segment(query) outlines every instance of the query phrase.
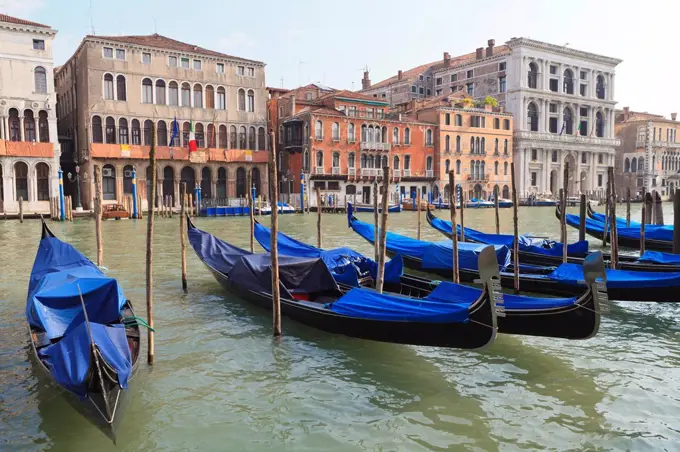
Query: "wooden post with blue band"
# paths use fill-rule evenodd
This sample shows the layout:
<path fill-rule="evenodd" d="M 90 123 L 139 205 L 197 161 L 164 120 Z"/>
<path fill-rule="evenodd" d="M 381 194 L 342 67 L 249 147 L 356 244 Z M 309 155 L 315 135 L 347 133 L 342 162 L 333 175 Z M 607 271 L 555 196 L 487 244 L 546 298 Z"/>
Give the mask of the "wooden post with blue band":
<path fill-rule="evenodd" d="M 59 197 L 60 213 L 59 215 L 60 221 L 65 221 L 65 209 L 63 181 L 63 172 L 61 168 L 60 167 L 58 171 L 59 185 Z"/>
<path fill-rule="evenodd" d="M 139 208 L 138 204 L 137 187 L 136 170 L 133 166 L 132 173 L 132 186 L 133 216 L 134 220 L 139 218 L 138 209 Z"/>

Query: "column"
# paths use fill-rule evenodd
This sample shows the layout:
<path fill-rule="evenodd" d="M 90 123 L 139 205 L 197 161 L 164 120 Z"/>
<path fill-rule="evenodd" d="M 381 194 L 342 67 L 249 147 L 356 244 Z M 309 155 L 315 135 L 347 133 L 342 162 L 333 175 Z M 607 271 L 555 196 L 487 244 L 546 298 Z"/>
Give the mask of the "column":
<path fill-rule="evenodd" d="M 551 168 L 551 150 L 544 147 L 544 156 L 543 179 L 543 192 L 548 192 L 550 189 L 549 183 L 549 179 Z"/>
<path fill-rule="evenodd" d="M 592 107 L 589 107 L 588 118 L 588 137 L 592 136 L 593 134 L 593 129 L 595 126 L 595 107 L 590 106 Z"/>
<path fill-rule="evenodd" d="M 180 191 L 180 181 L 177 177 L 176 179 L 175 177 L 173 185 L 174 197 L 175 202 L 174 205 L 175 208 L 181 208 Z"/>
<path fill-rule="evenodd" d="M 593 98 L 597 97 L 596 96 L 596 81 L 597 75 L 595 70 L 593 69 L 594 70 L 590 70 L 590 77 L 588 91 L 588 97 Z"/>
<path fill-rule="evenodd" d="M 559 189 L 563 187 L 564 183 L 563 177 L 564 173 L 564 164 L 565 154 L 564 150 L 559 150 L 558 152 L 559 166 L 559 171 L 557 177 L 557 182 L 558 180 L 556 193 L 552 193 L 554 197 L 558 192 L 559 194 Z"/>
<path fill-rule="evenodd" d="M 613 109 L 610 112 L 610 133 L 605 137 L 608 138 L 613 138 L 614 136 L 615 122 L 615 113 Z"/>
<path fill-rule="evenodd" d="M 543 76 L 544 82 L 544 90 L 549 90 L 550 70 L 550 62 L 546 60 L 544 63 L 544 78 Z"/>
<path fill-rule="evenodd" d="M 580 104 L 574 103 L 572 107 L 574 111 L 574 119 L 575 117 L 573 128 L 573 133 L 575 136 L 579 136 L 578 130 L 578 126 L 580 123 L 580 116 L 579 105 Z"/>
<path fill-rule="evenodd" d="M 564 111 L 564 105 L 561 101 L 557 103 L 558 113 L 558 123 L 557 131 L 558 135 L 561 131 L 564 123 L 564 119 L 563 115 Z"/>
<path fill-rule="evenodd" d="M 525 192 L 525 179 L 526 175 L 524 173 L 524 156 L 523 149 L 518 148 L 517 157 L 516 161 L 514 161 L 515 165 L 515 176 L 518 194 L 518 199 L 521 194 Z M 523 175 L 525 177 L 519 177 Z"/>
<path fill-rule="evenodd" d="M 608 98 L 610 100 L 614 100 L 614 87 L 615 83 L 614 82 L 615 78 L 614 73 L 610 73 L 609 95 Z"/>
<path fill-rule="evenodd" d="M 561 63 L 557 65 L 558 77 L 558 92 L 563 93 L 564 83 L 564 71 L 563 66 Z"/>
<path fill-rule="evenodd" d="M 24 118 L 23 113 L 19 118 L 19 141 L 21 141 L 25 140 L 24 125 Z"/>
<path fill-rule="evenodd" d="M 573 75 L 572 83 L 573 87 L 574 95 L 580 95 L 580 77 L 579 68 L 578 66 L 574 66 L 572 67 Z"/>
<path fill-rule="evenodd" d="M 520 130 L 527 130 L 528 128 L 526 124 L 527 122 L 527 99 L 524 97 L 522 97 L 522 103 L 521 101 L 522 109 L 520 113 Z"/>
<path fill-rule="evenodd" d="M 544 115 L 543 122 L 543 130 L 545 133 L 549 133 L 549 126 L 550 110 L 549 112 L 550 103 L 548 99 L 544 99 L 543 102 Z"/>
<path fill-rule="evenodd" d="M 581 175 L 581 155 L 583 151 L 576 151 L 575 153 L 576 167 L 574 173 L 574 193 L 571 195 L 575 196 L 584 191 L 582 186 Z"/>

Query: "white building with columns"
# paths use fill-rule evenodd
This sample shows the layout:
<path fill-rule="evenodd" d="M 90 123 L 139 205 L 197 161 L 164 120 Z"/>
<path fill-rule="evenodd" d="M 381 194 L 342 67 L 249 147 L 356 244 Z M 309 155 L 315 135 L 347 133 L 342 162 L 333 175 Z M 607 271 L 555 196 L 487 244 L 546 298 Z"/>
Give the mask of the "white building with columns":
<path fill-rule="evenodd" d="M 569 164 L 568 194 L 572 196 L 582 193 L 591 193 L 605 190 L 607 179 L 607 166 L 614 166 L 615 148 L 621 143 L 615 137 L 615 68 L 622 60 L 524 38 L 513 38 L 506 43 L 511 52 L 507 60 L 505 108 L 515 116 L 514 159 L 520 197 L 532 194 L 556 196 L 562 186 L 565 164 Z"/>
<path fill-rule="evenodd" d="M 23 199 L 25 213 L 50 213 L 49 199 L 58 195 L 58 177 L 60 146 L 58 142 L 53 71 L 52 44 L 57 31 L 48 26 L 0 14 L 0 106 L 0 212 L 16 213 L 19 208 L 19 198 Z"/>

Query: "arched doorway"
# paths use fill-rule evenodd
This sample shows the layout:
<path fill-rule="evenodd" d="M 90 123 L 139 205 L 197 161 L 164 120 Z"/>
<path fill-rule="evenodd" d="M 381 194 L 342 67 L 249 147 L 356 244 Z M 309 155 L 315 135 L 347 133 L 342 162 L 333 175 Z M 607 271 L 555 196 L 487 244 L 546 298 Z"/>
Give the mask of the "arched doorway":
<path fill-rule="evenodd" d="M 186 183 L 186 193 L 193 196 L 195 188 L 195 172 L 193 168 L 186 165 L 181 171 L 180 178 L 181 183 Z"/>
<path fill-rule="evenodd" d="M 256 192 L 256 196 L 261 196 L 261 189 L 260 172 L 259 168 L 254 167 L 252 170 L 252 182 L 255 188 Z"/>
<path fill-rule="evenodd" d="M 482 199 L 483 195 L 483 190 L 481 184 L 475 184 L 475 185 L 473 189 L 473 197 L 477 199 Z"/>
<path fill-rule="evenodd" d="M 217 175 L 217 198 L 222 199 L 227 199 L 227 170 L 223 167 L 219 167 Z"/>
<path fill-rule="evenodd" d="M 14 166 L 15 185 L 16 193 L 15 199 L 18 201 L 20 197 L 25 201 L 29 201 L 28 192 L 28 167 L 26 163 L 22 162 L 17 162 Z"/>
<path fill-rule="evenodd" d="M 509 187 L 506 185 L 504 185 L 502 191 L 502 198 L 507 199 L 511 198 L 510 197 Z"/>
<path fill-rule="evenodd" d="M 570 196 L 570 195 L 575 193 L 575 183 L 576 165 L 575 158 L 570 152 L 566 156 L 564 162 L 566 166 L 568 164 L 569 171 L 568 176 L 567 192 L 566 196 Z M 559 193 L 559 189 L 563 187 L 561 186 L 552 194 Z"/>
<path fill-rule="evenodd" d="M 116 200 L 116 188 L 115 190 L 116 172 L 115 167 L 111 165 L 105 165 L 102 170 L 102 184 L 103 200 Z"/>
<path fill-rule="evenodd" d="M 163 171 L 163 191 L 162 196 L 168 196 L 168 195 L 172 197 L 172 205 L 176 204 L 175 203 L 174 182 L 174 169 L 170 166 L 166 166 Z"/>
<path fill-rule="evenodd" d="M 236 196 L 240 198 L 246 196 L 246 170 L 242 167 L 238 167 L 236 174 Z"/>
<path fill-rule="evenodd" d="M 550 174 L 550 183 L 549 187 L 552 194 L 556 194 L 558 190 L 557 183 L 557 170 L 552 170 Z"/>
<path fill-rule="evenodd" d="M 124 167 L 124 171 L 123 188 L 124 194 L 131 194 L 133 193 L 132 186 L 132 175 L 133 169 L 132 165 L 127 165 Z"/>
<path fill-rule="evenodd" d="M 212 175 L 211 171 L 209 167 L 203 167 L 201 174 L 201 199 L 208 199 L 212 198 Z"/>

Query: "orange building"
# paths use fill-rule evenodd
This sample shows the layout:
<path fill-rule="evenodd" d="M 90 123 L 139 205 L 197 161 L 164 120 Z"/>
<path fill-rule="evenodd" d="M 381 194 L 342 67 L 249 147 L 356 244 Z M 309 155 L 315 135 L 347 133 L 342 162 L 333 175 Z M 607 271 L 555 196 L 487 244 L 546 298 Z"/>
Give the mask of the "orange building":
<path fill-rule="evenodd" d="M 488 199 L 497 185 L 501 198 L 510 198 L 512 153 L 513 145 L 512 139 L 513 116 L 489 105 L 484 108 L 469 108 L 461 106 L 461 97 L 452 95 L 439 97 L 421 105 L 413 104 L 418 120 L 436 124 L 438 130 L 436 139 L 435 170 L 437 188 L 443 190 L 442 196 L 448 199 L 449 185 L 448 171 L 455 170 L 456 185 L 462 186 L 465 199 Z"/>
<path fill-rule="evenodd" d="M 332 91 L 304 97 L 298 101 L 298 96 L 305 91 L 304 87 L 288 94 L 285 101 L 280 97 L 276 99 L 278 131 L 278 161 L 284 176 L 290 184 L 290 194 L 300 194 L 300 174 L 304 175 L 307 186 L 314 190 L 317 186 L 325 193 L 338 195 L 342 201 L 347 194 L 358 202 L 372 203 L 372 183 L 377 178 L 381 179 L 382 167 L 391 166 L 390 193 L 394 193 L 393 200 L 398 192 L 403 197 L 411 197 L 419 187 L 426 196 L 434 186 L 436 178 L 434 168 L 436 125 L 421 121 L 399 113 L 388 113 L 388 102 L 348 91 Z"/>

